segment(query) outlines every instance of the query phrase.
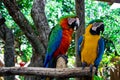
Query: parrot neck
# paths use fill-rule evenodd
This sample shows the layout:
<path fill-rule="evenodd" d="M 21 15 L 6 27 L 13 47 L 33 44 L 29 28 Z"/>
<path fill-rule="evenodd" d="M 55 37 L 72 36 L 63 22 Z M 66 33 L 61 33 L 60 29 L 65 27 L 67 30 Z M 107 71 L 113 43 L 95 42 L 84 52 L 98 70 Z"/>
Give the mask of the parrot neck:
<path fill-rule="evenodd" d="M 91 35 L 90 30 L 92 28 L 92 24 L 88 25 L 88 26 L 85 31 L 85 35 Z"/>
<path fill-rule="evenodd" d="M 92 35 L 90 31 L 93 25 L 91 24 L 89 24 L 85 31 L 85 35 L 89 35 L 94 36 L 93 33 Z M 101 35 L 95 34 L 95 36 L 99 36 Z"/>
<path fill-rule="evenodd" d="M 68 23 L 67 17 L 66 19 L 61 20 L 60 22 L 60 26 L 61 26 L 63 31 L 65 32 L 68 32 L 71 36 L 74 30 L 71 28 L 69 28 Z M 66 34 L 67 34 L 68 33 L 66 33 Z"/>
<path fill-rule="evenodd" d="M 63 30 L 68 29 L 70 29 L 68 25 L 68 21 L 67 18 L 64 19 L 60 21 L 60 26 L 61 26 Z"/>
<path fill-rule="evenodd" d="M 101 35 L 92 35 L 90 32 L 91 27 L 92 29 L 92 24 L 90 24 L 86 29 L 84 36 L 94 38 L 98 38 L 99 40 L 100 36 Z"/>

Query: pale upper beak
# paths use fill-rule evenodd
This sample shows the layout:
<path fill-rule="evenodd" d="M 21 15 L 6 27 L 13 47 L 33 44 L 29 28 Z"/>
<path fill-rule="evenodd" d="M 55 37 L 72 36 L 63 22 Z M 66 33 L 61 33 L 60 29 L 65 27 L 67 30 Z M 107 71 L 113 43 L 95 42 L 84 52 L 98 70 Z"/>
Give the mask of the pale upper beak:
<path fill-rule="evenodd" d="M 75 22 L 76 26 L 74 26 L 74 30 L 77 30 L 80 24 L 79 18 L 76 18 L 76 24 Z"/>

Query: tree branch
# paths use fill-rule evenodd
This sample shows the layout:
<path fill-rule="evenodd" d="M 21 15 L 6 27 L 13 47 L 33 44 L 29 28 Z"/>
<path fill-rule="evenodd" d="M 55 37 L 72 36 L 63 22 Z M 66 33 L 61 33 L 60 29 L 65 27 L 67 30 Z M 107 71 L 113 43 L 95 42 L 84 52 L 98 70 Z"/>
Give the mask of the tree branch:
<path fill-rule="evenodd" d="M 93 73 L 90 73 L 90 68 L 89 67 L 83 68 L 85 69 L 79 68 L 60 68 L 62 69 L 58 68 L 60 69 L 52 68 L 45 68 L 31 67 L 1 67 L 0 69 L 0 73 L 1 77 L 3 75 L 34 75 L 44 77 L 42 76 L 54 77 L 59 78 L 57 77 L 66 78 L 74 77 L 87 76 L 93 76 L 95 72 L 95 68 L 93 69 Z"/>
<path fill-rule="evenodd" d="M 18 24 L 21 29 L 25 34 L 28 39 L 31 43 L 36 52 L 36 53 L 40 53 L 44 50 L 41 49 L 45 47 L 44 46 L 40 44 L 40 42 L 33 30 L 27 19 L 25 17 L 20 11 L 19 8 L 16 3 L 15 0 L 10 1 L 12 0 L 2 0 L 2 1 L 6 7 L 9 13 L 17 24 Z"/>
<path fill-rule="evenodd" d="M 3 18 L 1 14 L 0 15 L 0 20 L 2 23 L 0 25 L 0 33 L 2 34 L 1 38 L 5 41 L 4 50 L 4 59 L 5 65 L 6 67 L 10 67 L 15 66 L 14 59 L 14 36 L 12 32 L 9 28 L 7 28 L 4 22 L 5 22 L 4 16 Z M 14 78 L 14 76 L 6 76 L 5 75 L 4 80 L 10 79 L 8 80 L 13 80 Z"/>

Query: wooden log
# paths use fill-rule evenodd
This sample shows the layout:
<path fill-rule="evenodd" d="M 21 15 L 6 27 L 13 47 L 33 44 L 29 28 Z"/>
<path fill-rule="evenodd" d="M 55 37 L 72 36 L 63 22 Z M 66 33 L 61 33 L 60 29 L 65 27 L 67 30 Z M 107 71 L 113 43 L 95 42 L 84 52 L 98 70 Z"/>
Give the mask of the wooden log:
<path fill-rule="evenodd" d="M 33 67 L 1 67 L 0 70 L 0 76 L 7 75 L 29 75 L 44 76 L 52 77 L 59 78 L 57 77 L 66 78 L 74 77 L 87 76 L 93 76 L 95 72 L 95 68 L 93 68 L 93 72 L 91 74 L 90 71 L 89 67 L 83 68 L 85 69 L 79 68 L 63 68 L 59 69 L 53 68 L 47 68 Z"/>

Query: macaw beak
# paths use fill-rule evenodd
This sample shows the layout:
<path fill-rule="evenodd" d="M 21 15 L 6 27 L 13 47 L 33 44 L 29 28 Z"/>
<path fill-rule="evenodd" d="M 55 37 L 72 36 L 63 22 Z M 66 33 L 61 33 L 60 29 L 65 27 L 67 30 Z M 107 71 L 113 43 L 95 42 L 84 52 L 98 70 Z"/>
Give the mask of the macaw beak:
<path fill-rule="evenodd" d="M 76 31 L 78 28 L 80 24 L 79 18 L 76 18 L 74 29 Z"/>
<path fill-rule="evenodd" d="M 95 35 L 98 34 L 99 35 L 101 31 L 103 34 L 104 29 L 104 25 L 103 22 L 96 22 L 92 24 L 94 25 L 93 26 L 90 31 L 91 33 L 91 34 Z"/>
<path fill-rule="evenodd" d="M 69 27 L 75 30 L 77 30 L 79 26 L 79 22 L 80 24 L 79 19 L 80 18 L 74 17 L 76 18 L 68 18 L 68 23 Z"/>
<path fill-rule="evenodd" d="M 102 23 L 100 23 L 98 29 L 99 31 L 103 33 L 104 31 L 104 24 Z"/>

